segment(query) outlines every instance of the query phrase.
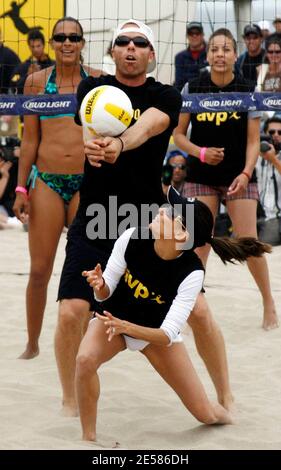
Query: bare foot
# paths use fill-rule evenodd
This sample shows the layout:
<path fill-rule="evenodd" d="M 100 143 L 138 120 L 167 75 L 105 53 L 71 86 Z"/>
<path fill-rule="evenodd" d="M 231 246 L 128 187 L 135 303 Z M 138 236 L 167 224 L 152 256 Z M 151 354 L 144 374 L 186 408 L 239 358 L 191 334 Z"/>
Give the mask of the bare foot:
<path fill-rule="evenodd" d="M 264 316 L 263 323 L 262 327 L 267 331 L 274 329 L 279 327 L 279 322 L 275 307 L 273 300 L 272 302 L 268 304 L 264 304 Z"/>
<path fill-rule="evenodd" d="M 28 359 L 32 359 L 39 355 L 39 347 L 35 348 L 32 348 L 27 345 L 26 350 L 17 358 L 19 359 L 23 359 L 27 360 Z"/>
<path fill-rule="evenodd" d="M 226 395 L 219 399 L 218 397 L 218 402 L 227 410 L 232 413 L 236 412 L 236 407 L 234 402 L 234 398 L 233 395 L 229 394 L 231 395 Z"/>
<path fill-rule="evenodd" d="M 216 417 L 216 422 L 213 424 L 235 424 L 235 422 L 233 414 L 225 408 L 219 404 L 217 403 L 213 403 L 214 412 Z"/>
<path fill-rule="evenodd" d="M 96 442 L 96 434 L 94 433 L 84 433 L 82 437 L 83 442 L 84 441 L 87 441 Z"/>
<path fill-rule="evenodd" d="M 65 417 L 78 417 L 79 415 L 78 409 L 76 403 L 69 403 L 63 402 L 62 406 L 61 415 Z"/>

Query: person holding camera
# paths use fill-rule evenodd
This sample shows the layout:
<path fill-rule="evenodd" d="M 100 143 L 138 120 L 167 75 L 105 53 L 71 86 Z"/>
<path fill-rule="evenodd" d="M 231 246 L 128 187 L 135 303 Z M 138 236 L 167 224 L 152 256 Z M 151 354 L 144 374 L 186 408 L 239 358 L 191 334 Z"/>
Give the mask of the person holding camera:
<path fill-rule="evenodd" d="M 263 213 L 263 219 L 258 225 L 260 239 L 267 241 L 273 245 L 277 245 L 281 244 L 281 117 L 271 117 L 265 122 L 264 129 L 264 135 L 261 135 L 260 152 L 260 158 L 257 164 L 256 168 L 258 180 L 258 185 Z"/>
<path fill-rule="evenodd" d="M 45 38 L 43 34 L 38 30 L 31 30 L 28 35 L 27 42 L 31 55 L 26 61 L 19 65 L 15 68 L 14 73 L 11 80 L 11 86 L 14 92 L 19 94 L 23 94 L 24 86 L 27 76 L 33 73 L 54 65 L 55 61 L 51 59 L 45 51 Z"/>
<path fill-rule="evenodd" d="M 166 156 L 163 167 L 162 180 L 162 185 L 165 195 L 170 184 L 178 191 L 181 196 L 186 197 L 185 193 L 187 184 L 185 180 L 187 173 L 187 154 L 179 149 L 170 150 Z"/>

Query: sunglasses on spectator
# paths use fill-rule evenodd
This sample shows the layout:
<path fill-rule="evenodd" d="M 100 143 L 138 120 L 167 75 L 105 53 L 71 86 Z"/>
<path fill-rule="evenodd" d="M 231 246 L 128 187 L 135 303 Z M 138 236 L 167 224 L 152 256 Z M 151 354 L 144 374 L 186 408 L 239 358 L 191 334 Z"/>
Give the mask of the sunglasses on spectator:
<path fill-rule="evenodd" d="M 77 43 L 82 41 L 83 37 L 84 36 L 76 34 L 68 35 L 67 35 L 63 33 L 59 34 L 57 34 L 53 35 L 53 39 L 55 42 L 64 43 L 68 38 L 71 43 Z"/>
<path fill-rule="evenodd" d="M 281 129 L 271 129 L 267 132 L 271 135 L 278 134 L 280 137 L 281 135 Z"/>
<path fill-rule="evenodd" d="M 148 48 L 146 47 L 150 46 L 150 42 L 145 38 L 140 36 L 137 36 L 133 38 L 129 37 L 124 35 L 125 36 L 118 36 L 115 41 L 114 45 L 116 45 L 120 47 L 124 47 L 129 45 L 131 41 L 133 42 L 136 47 L 143 48 Z"/>
<path fill-rule="evenodd" d="M 267 50 L 267 53 L 270 54 L 280 54 L 281 52 L 281 50 Z"/>
<path fill-rule="evenodd" d="M 184 164 L 171 163 L 171 165 L 170 163 L 171 167 L 176 168 L 183 170 L 186 169 L 186 165 Z"/>

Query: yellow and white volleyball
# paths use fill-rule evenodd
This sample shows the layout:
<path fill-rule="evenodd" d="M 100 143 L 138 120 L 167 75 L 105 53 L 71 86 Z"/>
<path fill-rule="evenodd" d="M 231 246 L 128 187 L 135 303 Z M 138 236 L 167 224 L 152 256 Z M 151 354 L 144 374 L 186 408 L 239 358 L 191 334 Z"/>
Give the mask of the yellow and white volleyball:
<path fill-rule="evenodd" d="M 131 102 L 129 98 L 125 92 L 118 88 L 110 85 L 102 85 L 91 90 L 83 99 L 80 109 L 80 117 L 84 130 L 86 130 L 88 135 L 97 136 L 117 136 L 124 132 L 130 124 L 133 116 L 133 110 Z"/>

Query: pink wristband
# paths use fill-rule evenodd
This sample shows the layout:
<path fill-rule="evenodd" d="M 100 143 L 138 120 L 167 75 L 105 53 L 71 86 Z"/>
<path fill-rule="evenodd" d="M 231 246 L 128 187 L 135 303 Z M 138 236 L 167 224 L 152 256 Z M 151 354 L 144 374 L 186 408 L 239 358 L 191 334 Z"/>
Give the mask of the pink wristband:
<path fill-rule="evenodd" d="M 205 163 L 205 155 L 207 148 L 208 147 L 202 147 L 200 150 L 199 158 L 202 163 Z"/>
<path fill-rule="evenodd" d="M 15 192 L 19 192 L 24 194 L 27 195 L 28 195 L 28 192 L 26 188 L 21 186 L 17 186 L 15 190 Z"/>

